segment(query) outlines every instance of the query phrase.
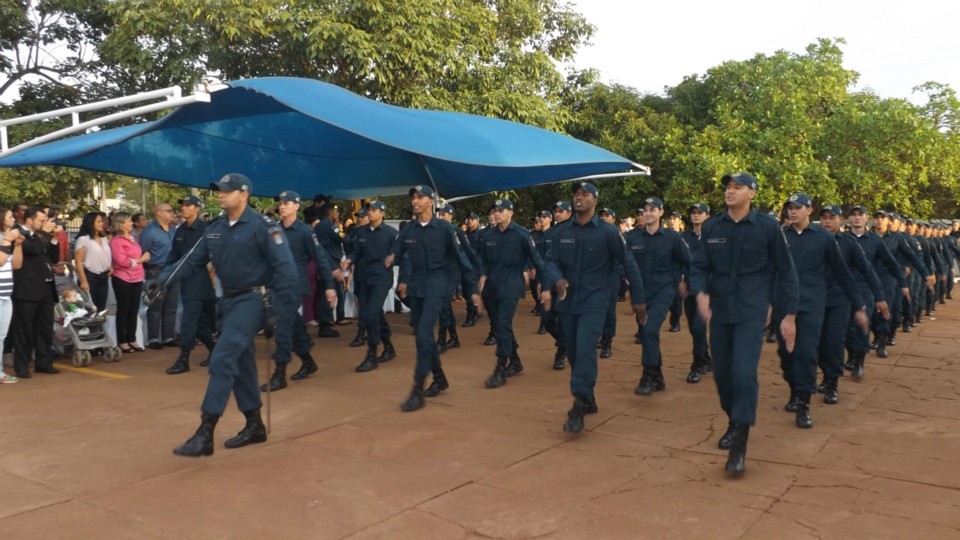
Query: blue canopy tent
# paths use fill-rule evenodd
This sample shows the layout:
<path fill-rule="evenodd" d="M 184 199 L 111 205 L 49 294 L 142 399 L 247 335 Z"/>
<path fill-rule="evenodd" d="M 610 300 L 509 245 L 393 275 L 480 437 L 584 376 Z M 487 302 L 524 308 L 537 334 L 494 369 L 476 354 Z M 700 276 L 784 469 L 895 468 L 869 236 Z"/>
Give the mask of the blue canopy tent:
<path fill-rule="evenodd" d="M 0 158 L 0 167 L 58 165 L 114 173 L 204 188 L 227 172 L 241 172 L 252 178 L 257 195 L 272 195 L 287 188 L 308 196 L 320 192 L 336 198 L 358 198 L 406 193 L 411 185 L 433 184 L 442 196 L 449 198 L 520 188 L 588 176 L 617 173 L 636 174 L 644 168 L 618 155 L 570 137 L 518 123 L 460 113 L 410 109 L 380 103 L 323 82 L 307 79 L 271 77 L 235 81 L 211 93 L 209 103 L 197 102 L 182 106 L 158 121 L 94 132 L 8 152 Z"/>

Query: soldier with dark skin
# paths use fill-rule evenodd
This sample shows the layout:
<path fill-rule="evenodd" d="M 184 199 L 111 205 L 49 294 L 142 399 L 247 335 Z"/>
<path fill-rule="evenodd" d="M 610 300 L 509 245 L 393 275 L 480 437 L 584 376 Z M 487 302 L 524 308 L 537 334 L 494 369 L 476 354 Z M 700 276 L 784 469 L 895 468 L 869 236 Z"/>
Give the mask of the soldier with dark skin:
<path fill-rule="evenodd" d="M 546 275 L 542 277 L 541 301 L 547 310 L 552 306 L 554 291 L 557 299 L 557 308 L 571 366 L 570 388 L 575 400 L 563 428 L 565 432 L 579 433 L 584 427 L 584 415 L 599 412 L 594 393 L 598 372 L 596 343 L 601 334 L 608 303 L 608 278 L 617 265 L 622 265 L 630 283 L 631 297 L 634 312 L 641 323 L 647 318 L 642 279 L 634 261 L 628 254 L 622 237 L 616 227 L 600 221 L 596 214 L 599 192 L 592 183 L 578 182 L 572 185 L 575 217 L 555 227 L 553 247 L 548 254 Z"/>
<path fill-rule="evenodd" d="M 409 190 L 414 220 L 401 229 L 390 253 L 383 262 L 386 268 L 407 256 L 408 271 L 404 272 L 405 280 L 398 283 L 398 292 L 401 298 L 408 299 L 415 329 L 417 357 L 413 387 L 410 394 L 400 407 L 403 412 L 416 411 L 424 406 L 424 397 L 432 397 L 449 388 L 449 383 L 442 369 L 438 348 L 434 338 L 434 326 L 438 321 L 444 297 L 449 297 L 454 285 L 452 267 L 459 266 L 461 272 L 466 275 L 465 283 L 469 286 L 463 293 L 472 297 L 478 306 L 480 299 L 473 284 L 476 280 L 476 275 L 467 258 L 459 248 L 457 235 L 452 225 L 434 216 L 435 192 L 429 186 L 419 185 Z M 433 374 L 433 380 L 429 388 L 423 389 L 428 372 Z"/>
<path fill-rule="evenodd" d="M 721 178 L 727 211 L 703 223 L 701 246 L 696 252 L 690 267 L 690 293 L 697 298 L 698 311 L 708 326 L 714 366 L 714 379 L 717 386 L 721 407 L 729 419 L 728 428 L 717 445 L 730 453 L 724 470 L 730 475 L 739 476 L 745 472 L 745 458 L 750 427 L 755 424 L 759 389 L 757 373 L 765 328 L 770 320 L 774 305 L 782 316 L 779 331 L 787 351 L 794 351 L 798 292 L 797 274 L 781 228 L 775 220 L 750 208 L 759 186 L 757 180 L 748 173 L 735 173 Z"/>

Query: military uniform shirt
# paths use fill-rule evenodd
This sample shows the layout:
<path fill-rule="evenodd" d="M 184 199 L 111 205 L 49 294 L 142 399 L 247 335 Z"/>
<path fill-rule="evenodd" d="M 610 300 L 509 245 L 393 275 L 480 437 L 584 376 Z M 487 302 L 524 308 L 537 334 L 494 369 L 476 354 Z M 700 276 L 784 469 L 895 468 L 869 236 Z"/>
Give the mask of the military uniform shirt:
<path fill-rule="evenodd" d="M 497 298 L 524 298 L 526 289 L 523 274 L 529 260 L 538 272 L 543 272 L 545 268 L 543 261 L 537 252 L 527 231 L 511 222 L 502 232 L 499 227 L 493 227 L 483 238 L 480 255 L 483 275 L 487 277 L 487 282 L 495 286 Z"/>
<path fill-rule="evenodd" d="M 207 223 L 198 218 L 191 225 L 185 222 L 178 227 L 174 234 L 172 246 L 169 257 L 172 265 L 186 255 L 206 233 Z M 188 279 L 181 282 L 181 295 L 184 299 L 199 300 L 206 300 L 214 297 L 214 291 L 211 278 L 206 271 L 206 262 L 199 262 L 203 267 L 201 272 L 196 273 Z"/>
<path fill-rule="evenodd" d="M 876 273 L 868 262 L 861 246 L 853 237 L 843 234 L 836 234 L 835 238 L 845 261 L 855 281 L 859 284 L 868 286 L 876 302 L 886 300 L 882 285 Z M 827 278 L 828 283 L 827 306 L 833 306 L 840 305 L 843 293 L 840 283 L 833 273 L 828 273 Z"/>
<path fill-rule="evenodd" d="M 790 225 L 784 228 L 785 237 L 795 265 L 799 283 L 799 298 L 798 311 L 809 312 L 821 312 L 825 309 L 828 289 L 827 276 L 832 274 L 853 306 L 862 308 L 863 304 L 859 290 L 846 263 L 834 236 L 817 225 L 811 224 L 800 232 Z"/>
<path fill-rule="evenodd" d="M 476 274 L 460 247 L 453 225 L 434 216 L 429 222 L 423 224 L 415 220 L 410 222 L 400 231 L 391 251 L 395 258 L 407 257 L 402 264 L 406 267 L 402 282 L 406 284 L 408 295 L 416 297 L 444 297 L 450 295 L 455 286 L 454 277 L 457 264 L 464 275 L 465 296 L 476 294 Z"/>
<path fill-rule="evenodd" d="M 333 283 L 331 259 L 319 242 L 313 230 L 303 221 L 295 219 L 290 227 L 282 226 L 293 257 L 298 276 L 296 293 L 301 296 L 306 296 L 310 294 L 310 281 L 315 276 L 308 276 L 307 267 L 311 260 L 315 262 L 317 273 L 323 277 L 323 283 Z"/>
<path fill-rule="evenodd" d="M 870 230 L 858 235 L 851 231 L 842 234 L 847 235 L 857 240 L 863 250 L 867 262 L 871 264 L 878 277 L 882 280 L 886 278 L 896 279 L 898 289 L 902 289 L 907 287 L 902 266 L 893 256 L 880 236 Z"/>
<path fill-rule="evenodd" d="M 384 259 L 388 257 L 399 233 L 394 227 L 382 222 L 378 227 L 366 226 L 356 231 L 356 236 L 347 257 L 354 263 L 356 270 L 356 278 L 368 284 L 381 283 L 392 284 L 394 277 L 392 268 L 386 268 L 383 263 Z"/>
<path fill-rule="evenodd" d="M 625 239 L 629 250 L 636 262 L 641 274 L 646 295 L 650 296 L 665 288 L 676 288 L 681 276 L 686 274 L 690 263 L 690 254 L 680 235 L 675 231 L 661 227 L 653 234 L 648 233 L 645 227 L 637 227 L 626 234 Z"/>

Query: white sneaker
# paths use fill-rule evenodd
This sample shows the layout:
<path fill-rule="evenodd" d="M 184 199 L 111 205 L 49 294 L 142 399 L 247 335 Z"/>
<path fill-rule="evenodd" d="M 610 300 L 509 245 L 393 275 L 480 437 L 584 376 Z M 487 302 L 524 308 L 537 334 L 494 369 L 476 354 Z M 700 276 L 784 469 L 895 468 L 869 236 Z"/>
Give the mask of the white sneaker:
<path fill-rule="evenodd" d="M 0 372 L 0 384 L 11 384 L 19 382 L 20 380 L 18 377 L 6 374 L 7 373 Z"/>

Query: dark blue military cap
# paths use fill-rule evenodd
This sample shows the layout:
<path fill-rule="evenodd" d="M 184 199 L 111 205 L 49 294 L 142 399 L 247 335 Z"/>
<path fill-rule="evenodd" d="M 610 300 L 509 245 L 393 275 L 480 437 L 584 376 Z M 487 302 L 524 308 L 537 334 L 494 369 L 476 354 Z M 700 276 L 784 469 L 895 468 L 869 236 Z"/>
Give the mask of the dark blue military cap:
<path fill-rule="evenodd" d="M 710 209 L 708 205 L 704 203 L 695 203 L 688 208 L 688 212 L 693 212 L 691 211 L 697 210 L 704 213 L 709 213 Z"/>
<path fill-rule="evenodd" d="M 283 191 L 278 195 L 274 197 L 274 200 L 280 202 L 290 202 L 299 203 L 301 202 L 301 198 L 299 194 L 295 192 L 291 191 Z"/>
<path fill-rule="evenodd" d="M 606 207 L 602 209 L 601 214 L 606 214 L 612 216 L 613 218 L 617 218 L 617 214 L 616 213 L 612 208 Z"/>
<path fill-rule="evenodd" d="M 383 201 L 377 200 L 369 203 L 369 205 L 368 205 L 370 209 L 374 209 L 382 211 L 386 211 L 386 205 Z"/>
<path fill-rule="evenodd" d="M 664 205 L 662 200 L 656 197 L 647 197 L 643 202 L 638 210 L 642 210 L 645 205 L 651 205 L 662 210 Z"/>
<path fill-rule="evenodd" d="M 786 205 L 801 206 L 812 207 L 812 200 L 807 194 L 801 193 L 795 193 L 788 198 Z"/>
<path fill-rule="evenodd" d="M 843 217 L 843 212 L 842 208 L 838 205 L 825 205 L 821 207 L 820 212 L 821 216 L 825 212 L 829 212 L 838 217 Z"/>
<path fill-rule="evenodd" d="M 357 214 L 358 218 L 362 218 L 367 216 L 368 212 L 368 208 L 364 207 L 357 212 Z"/>
<path fill-rule="evenodd" d="M 548 210 L 542 210 L 538 213 L 539 217 L 547 217 L 551 218 L 553 217 L 553 213 Z"/>
<path fill-rule="evenodd" d="M 445 213 L 453 215 L 455 212 L 454 208 L 451 204 L 447 203 L 438 208 L 438 213 Z"/>
<path fill-rule="evenodd" d="M 202 208 L 203 206 L 203 202 L 198 196 L 190 195 L 185 197 L 178 199 L 177 203 L 181 206 L 187 205 L 196 206 Z"/>
<path fill-rule="evenodd" d="M 494 203 L 493 207 L 497 209 L 504 210 L 514 210 L 513 202 L 508 199 L 497 199 Z"/>
<path fill-rule="evenodd" d="M 729 174 L 722 177 L 721 182 L 723 186 L 727 186 L 728 183 L 732 181 L 737 184 L 746 186 L 753 190 L 757 190 L 759 186 L 758 181 L 751 175 L 740 171 L 739 173 Z"/>
<path fill-rule="evenodd" d="M 430 186 L 424 185 L 419 185 L 410 189 L 408 193 L 412 197 L 415 193 L 424 196 L 428 197 L 432 199 L 436 199 L 436 195 L 434 191 Z"/>
<path fill-rule="evenodd" d="M 571 187 L 571 193 L 576 193 L 578 189 L 582 189 L 586 192 L 590 194 L 595 198 L 599 198 L 599 192 L 597 188 L 591 183 L 582 181 L 573 183 Z"/>
<path fill-rule="evenodd" d="M 868 208 L 863 205 L 855 205 L 850 208 L 849 212 L 852 213 L 856 211 L 858 211 L 864 214 L 868 214 Z"/>
<path fill-rule="evenodd" d="M 555 210 L 572 211 L 572 204 L 568 201 L 557 201 L 554 206 Z"/>
<path fill-rule="evenodd" d="M 252 192 L 252 183 L 250 179 L 241 173 L 228 173 L 222 177 L 219 181 L 210 184 L 210 189 L 217 191 L 225 191 L 223 192 L 237 191 Z"/>

